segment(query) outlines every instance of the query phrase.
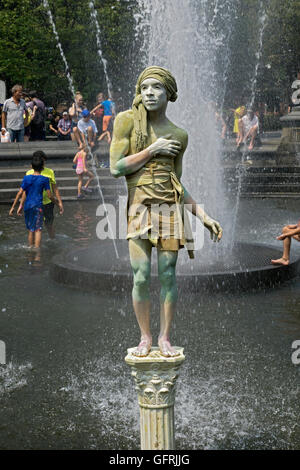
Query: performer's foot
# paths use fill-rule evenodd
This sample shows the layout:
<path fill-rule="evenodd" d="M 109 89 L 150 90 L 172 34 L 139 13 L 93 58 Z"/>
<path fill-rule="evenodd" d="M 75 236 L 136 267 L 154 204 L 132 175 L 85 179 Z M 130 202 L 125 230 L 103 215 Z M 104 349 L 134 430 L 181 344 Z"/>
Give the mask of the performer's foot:
<path fill-rule="evenodd" d="M 150 353 L 152 344 L 152 339 L 153 338 L 144 336 L 145 337 L 142 337 L 140 342 L 136 349 L 134 350 L 132 354 L 138 357 L 145 357 Z"/>
<path fill-rule="evenodd" d="M 283 258 L 273 260 L 272 258 L 271 262 L 272 264 L 276 265 L 280 264 L 278 265 L 289 265 L 289 259 L 284 258 L 282 257 Z"/>
<path fill-rule="evenodd" d="M 171 346 L 170 342 L 166 337 L 162 336 L 163 337 L 159 337 L 158 342 L 158 347 L 159 345 L 161 355 L 165 356 L 166 357 L 174 357 L 179 355 L 179 353 L 176 349 Z"/>

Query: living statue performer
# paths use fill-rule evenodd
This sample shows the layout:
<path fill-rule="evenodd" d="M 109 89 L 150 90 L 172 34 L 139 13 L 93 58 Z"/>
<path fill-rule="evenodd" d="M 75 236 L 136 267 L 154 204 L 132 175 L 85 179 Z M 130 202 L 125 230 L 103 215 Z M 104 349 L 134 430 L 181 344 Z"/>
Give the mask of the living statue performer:
<path fill-rule="evenodd" d="M 160 319 L 160 330 L 158 345 L 163 356 L 170 357 L 178 355 L 176 351 L 171 345 L 169 338 L 171 323 L 176 306 L 177 294 L 175 271 L 179 249 L 185 245 L 189 250 L 190 258 L 194 257 L 188 243 L 190 239 L 187 234 L 187 221 L 184 217 L 184 204 L 188 204 L 193 214 L 201 220 L 205 227 L 209 230 L 214 241 L 219 241 L 223 235 L 220 224 L 208 216 L 192 198 L 180 182 L 182 171 L 182 159 L 188 143 L 188 136 L 186 131 L 174 125 L 166 116 L 167 101 L 174 102 L 177 98 L 177 87 L 175 79 L 168 70 L 154 65 L 145 69 L 139 77 L 136 86 L 136 94 L 131 110 L 119 113 L 115 119 L 114 130 L 110 153 L 110 172 L 115 177 L 126 176 L 128 190 L 127 237 L 129 241 L 129 254 L 134 277 L 132 296 L 134 309 L 141 333 L 141 340 L 134 354 L 141 357 L 147 356 L 151 350 L 152 340 L 150 329 L 150 311 L 149 290 L 151 267 L 151 251 L 153 246 L 157 247 L 158 273 L 161 286 L 160 299 L 161 308 Z M 165 204 L 178 208 L 169 215 L 169 234 L 163 233 L 162 215 L 150 209 Z"/>

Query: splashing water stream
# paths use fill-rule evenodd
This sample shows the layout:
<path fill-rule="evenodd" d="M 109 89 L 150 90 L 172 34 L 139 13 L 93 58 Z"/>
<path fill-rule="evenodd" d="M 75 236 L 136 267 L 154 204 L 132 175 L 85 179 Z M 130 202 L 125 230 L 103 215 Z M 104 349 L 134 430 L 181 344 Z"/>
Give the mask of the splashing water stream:
<path fill-rule="evenodd" d="M 43 5 L 46 10 L 49 17 L 50 22 L 52 26 L 53 32 L 57 42 L 57 48 L 58 46 L 63 61 L 65 66 L 66 75 L 68 80 L 69 86 L 69 88 L 72 94 L 74 100 L 75 102 L 75 90 L 74 88 L 72 76 L 71 76 L 69 68 L 68 63 L 65 56 L 60 40 L 53 18 L 50 7 L 48 1 L 49 0 L 43 0 Z"/>
<path fill-rule="evenodd" d="M 189 144 L 184 158 L 182 183 L 187 185 L 187 189 L 198 202 L 203 204 L 206 212 L 214 218 L 219 219 L 224 229 L 225 236 L 221 245 L 210 245 L 205 254 L 201 252 L 201 257 L 205 256 L 209 259 L 215 253 L 222 253 L 226 248 L 230 223 L 222 218 L 227 209 L 221 162 L 222 150 L 222 142 L 216 126 L 214 113 L 209 105 L 210 101 L 219 102 L 223 106 L 225 91 L 222 85 L 224 76 L 220 80 L 217 61 L 219 57 L 223 58 L 224 67 L 228 68 L 229 58 L 229 43 L 231 28 L 229 20 L 234 4 L 232 0 L 221 3 L 215 2 L 212 18 L 209 22 L 207 11 L 208 7 L 206 0 L 197 1 L 187 0 L 183 6 L 180 0 L 161 2 L 157 0 L 138 0 L 142 18 L 137 16 L 137 35 L 143 31 L 143 45 L 141 49 L 147 51 L 144 63 L 148 65 L 156 64 L 167 68 L 174 74 L 178 85 L 178 100 L 168 108 L 168 114 L 175 123 L 189 132 Z M 224 24 L 224 28 L 216 28 L 216 17 Z"/>
<path fill-rule="evenodd" d="M 101 41 L 101 32 L 97 16 L 97 12 L 95 8 L 95 5 L 93 1 L 90 1 L 89 4 L 90 11 L 91 13 L 91 17 L 94 22 L 96 29 L 97 52 L 103 66 L 104 73 L 106 81 L 108 93 L 109 98 L 112 98 L 112 84 L 109 77 L 107 69 L 107 60 L 104 58 L 102 50 Z"/>
<path fill-rule="evenodd" d="M 256 87 L 260 62 L 262 54 L 263 40 L 264 32 L 267 22 L 266 8 L 264 4 L 263 0 L 260 0 L 260 7 L 258 12 L 259 32 L 258 49 L 256 55 L 256 62 L 251 83 L 251 92 L 250 96 L 249 107 L 252 108 L 254 104 L 256 93 Z M 235 207 L 233 215 L 232 227 L 231 248 L 233 248 L 234 242 L 234 235 L 237 223 L 238 216 L 239 210 L 243 176 L 244 174 L 244 166 L 247 149 L 246 144 L 242 151 L 241 161 L 238 165 L 238 185 L 237 190 Z"/>

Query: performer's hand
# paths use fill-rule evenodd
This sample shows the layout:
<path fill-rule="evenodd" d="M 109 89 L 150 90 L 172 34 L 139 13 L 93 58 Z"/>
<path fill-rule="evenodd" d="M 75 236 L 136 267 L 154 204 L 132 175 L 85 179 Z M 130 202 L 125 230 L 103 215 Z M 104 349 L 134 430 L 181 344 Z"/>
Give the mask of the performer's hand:
<path fill-rule="evenodd" d="M 168 135 L 161 137 L 155 142 L 148 147 L 151 157 L 155 156 L 158 154 L 167 156 L 172 157 L 176 157 L 179 153 L 181 149 L 181 144 L 179 141 L 173 140 L 169 140 L 172 134 L 168 134 Z"/>
<path fill-rule="evenodd" d="M 204 225 L 210 232 L 211 239 L 215 242 L 217 241 L 218 242 L 220 241 L 222 237 L 223 231 L 219 223 L 213 219 L 206 215 L 205 216 L 203 222 Z"/>

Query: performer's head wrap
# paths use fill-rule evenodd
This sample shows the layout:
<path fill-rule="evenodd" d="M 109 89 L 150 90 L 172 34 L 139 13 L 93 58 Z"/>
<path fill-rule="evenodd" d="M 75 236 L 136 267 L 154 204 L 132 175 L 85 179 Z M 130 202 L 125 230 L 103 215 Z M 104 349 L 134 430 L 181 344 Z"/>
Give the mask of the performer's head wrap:
<path fill-rule="evenodd" d="M 161 82 L 166 89 L 168 101 L 174 102 L 177 98 L 177 85 L 175 79 L 167 69 L 157 66 L 150 66 L 143 71 L 138 78 L 136 86 L 136 94 L 132 106 L 134 121 L 134 128 L 136 135 L 136 149 L 138 152 L 144 149 L 147 145 L 148 134 L 147 131 L 147 111 L 143 105 L 141 93 L 141 85 L 143 81 L 149 78 L 153 78 Z"/>

